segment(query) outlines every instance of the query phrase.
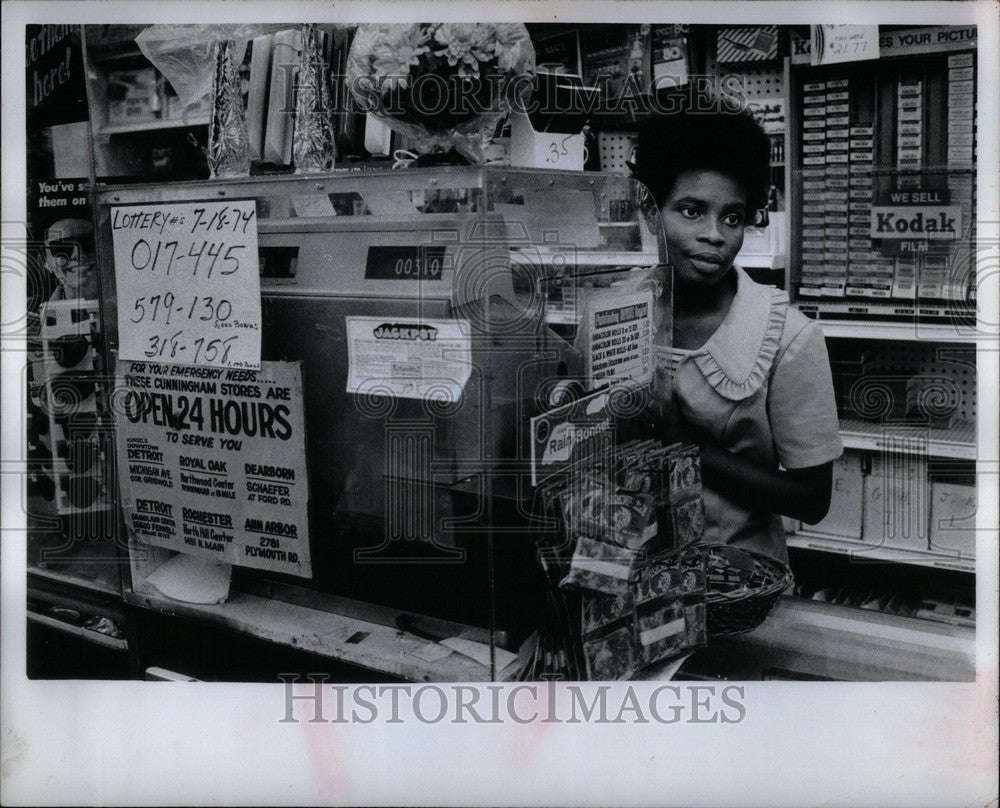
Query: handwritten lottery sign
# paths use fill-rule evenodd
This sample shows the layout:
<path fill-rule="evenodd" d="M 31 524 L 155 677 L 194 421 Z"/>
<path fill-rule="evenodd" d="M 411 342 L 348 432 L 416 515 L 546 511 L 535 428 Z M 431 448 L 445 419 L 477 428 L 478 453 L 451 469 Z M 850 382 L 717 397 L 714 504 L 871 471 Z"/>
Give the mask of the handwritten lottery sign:
<path fill-rule="evenodd" d="M 119 359 L 232 368 L 260 369 L 261 304 L 258 261 L 256 208 L 253 200 L 116 206 L 111 209 L 111 217 L 118 304 Z"/>

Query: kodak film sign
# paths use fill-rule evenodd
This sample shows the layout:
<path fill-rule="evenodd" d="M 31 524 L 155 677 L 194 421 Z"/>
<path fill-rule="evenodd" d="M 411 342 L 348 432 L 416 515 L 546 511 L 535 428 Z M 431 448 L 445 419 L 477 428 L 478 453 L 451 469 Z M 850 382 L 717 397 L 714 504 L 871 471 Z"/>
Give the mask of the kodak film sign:
<path fill-rule="evenodd" d="M 958 237 L 962 228 L 962 211 L 959 205 L 928 206 L 891 205 L 887 206 L 872 206 L 871 217 L 870 237 L 874 239 L 897 239 L 920 240 L 929 239 L 952 240 Z"/>
<path fill-rule="evenodd" d="M 943 242 L 955 241 L 963 235 L 963 218 L 961 205 L 951 204 L 950 192 L 946 189 L 918 188 L 914 189 L 894 189 L 879 195 L 870 211 L 870 237 L 880 243 L 882 254 L 888 256 L 912 256 L 948 250 L 952 246 Z"/>

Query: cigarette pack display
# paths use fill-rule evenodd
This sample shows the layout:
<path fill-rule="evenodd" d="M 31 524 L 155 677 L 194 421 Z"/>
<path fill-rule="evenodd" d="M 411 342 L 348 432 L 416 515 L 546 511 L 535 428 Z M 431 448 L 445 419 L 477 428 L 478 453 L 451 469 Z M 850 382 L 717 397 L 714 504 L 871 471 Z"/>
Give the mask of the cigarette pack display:
<path fill-rule="evenodd" d="M 937 552 L 958 553 L 965 557 L 976 557 L 976 535 L 977 492 L 975 486 L 940 482 L 932 482 L 931 490 L 930 549 Z"/>
<path fill-rule="evenodd" d="M 821 91 L 825 90 L 828 85 L 824 82 L 808 82 L 804 84 L 804 89 L 806 93 Z"/>
<path fill-rule="evenodd" d="M 971 67 L 973 64 L 973 53 L 963 53 L 961 54 L 953 54 L 948 56 L 948 61 L 947 63 L 949 68 L 964 67 Z"/>
<path fill-rule="evenodd" d="M 811 527 L 811 531 L 851 539 L 860 540 L 862 535 L 863 494 L 863 477 L 860 453 L 846 452 L 842 457 L 834 461 L 830 508 L 823 520 Z"/>
<path fill-rule="evenodd" d="M 914 269 L 898 262 L 903 259 L 898 259 L 892 286 L 892 296 L 895 298 L 911 300 L 916 299 L 916 278 Z"/>
<path fill-rule="evenodd" d="M 931 300 L 942 300 L 944 296 L 945 271 L 924 266 L 919 269 L 918 278 L 917 294 L 919 298 Z"/>
<path fill-rule="evenodd" d="M 949 69 L 948 76 L 950 82 L 969 80 L 974 79 L 974 70 L 971 66 L 967 67 L 953 68 Z"/>

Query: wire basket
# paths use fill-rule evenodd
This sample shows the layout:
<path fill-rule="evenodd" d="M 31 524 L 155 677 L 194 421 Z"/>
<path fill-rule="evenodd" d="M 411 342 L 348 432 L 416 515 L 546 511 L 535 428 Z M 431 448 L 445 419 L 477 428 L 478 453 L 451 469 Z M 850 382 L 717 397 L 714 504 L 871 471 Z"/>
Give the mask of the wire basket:
<path fill-rule="evenodd" d="M 701 548 L 705 556 L 708 582 L 707 609 L 707 627 L 709 636 L 725 636 L 741 634 L 754 630 L 764 621 L 781 595 L 793 582 L 792 570 L 782 562 L 764 555 L 725 545 L 706 545 Z"/>

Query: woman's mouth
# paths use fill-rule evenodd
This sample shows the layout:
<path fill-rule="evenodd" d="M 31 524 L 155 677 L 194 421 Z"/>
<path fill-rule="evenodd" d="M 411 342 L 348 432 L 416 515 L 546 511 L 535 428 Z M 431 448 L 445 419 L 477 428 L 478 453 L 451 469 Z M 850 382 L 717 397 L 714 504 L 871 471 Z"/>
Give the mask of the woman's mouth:
<path fill-rule="evenodd" d="M 688 258 L 693 265 L 698 269 L 705 271 L 714 271 L 724 264 L 724 260 L 721 256 L 711 253 L 700 253 L 698 254 L 689 254 Z"/>

